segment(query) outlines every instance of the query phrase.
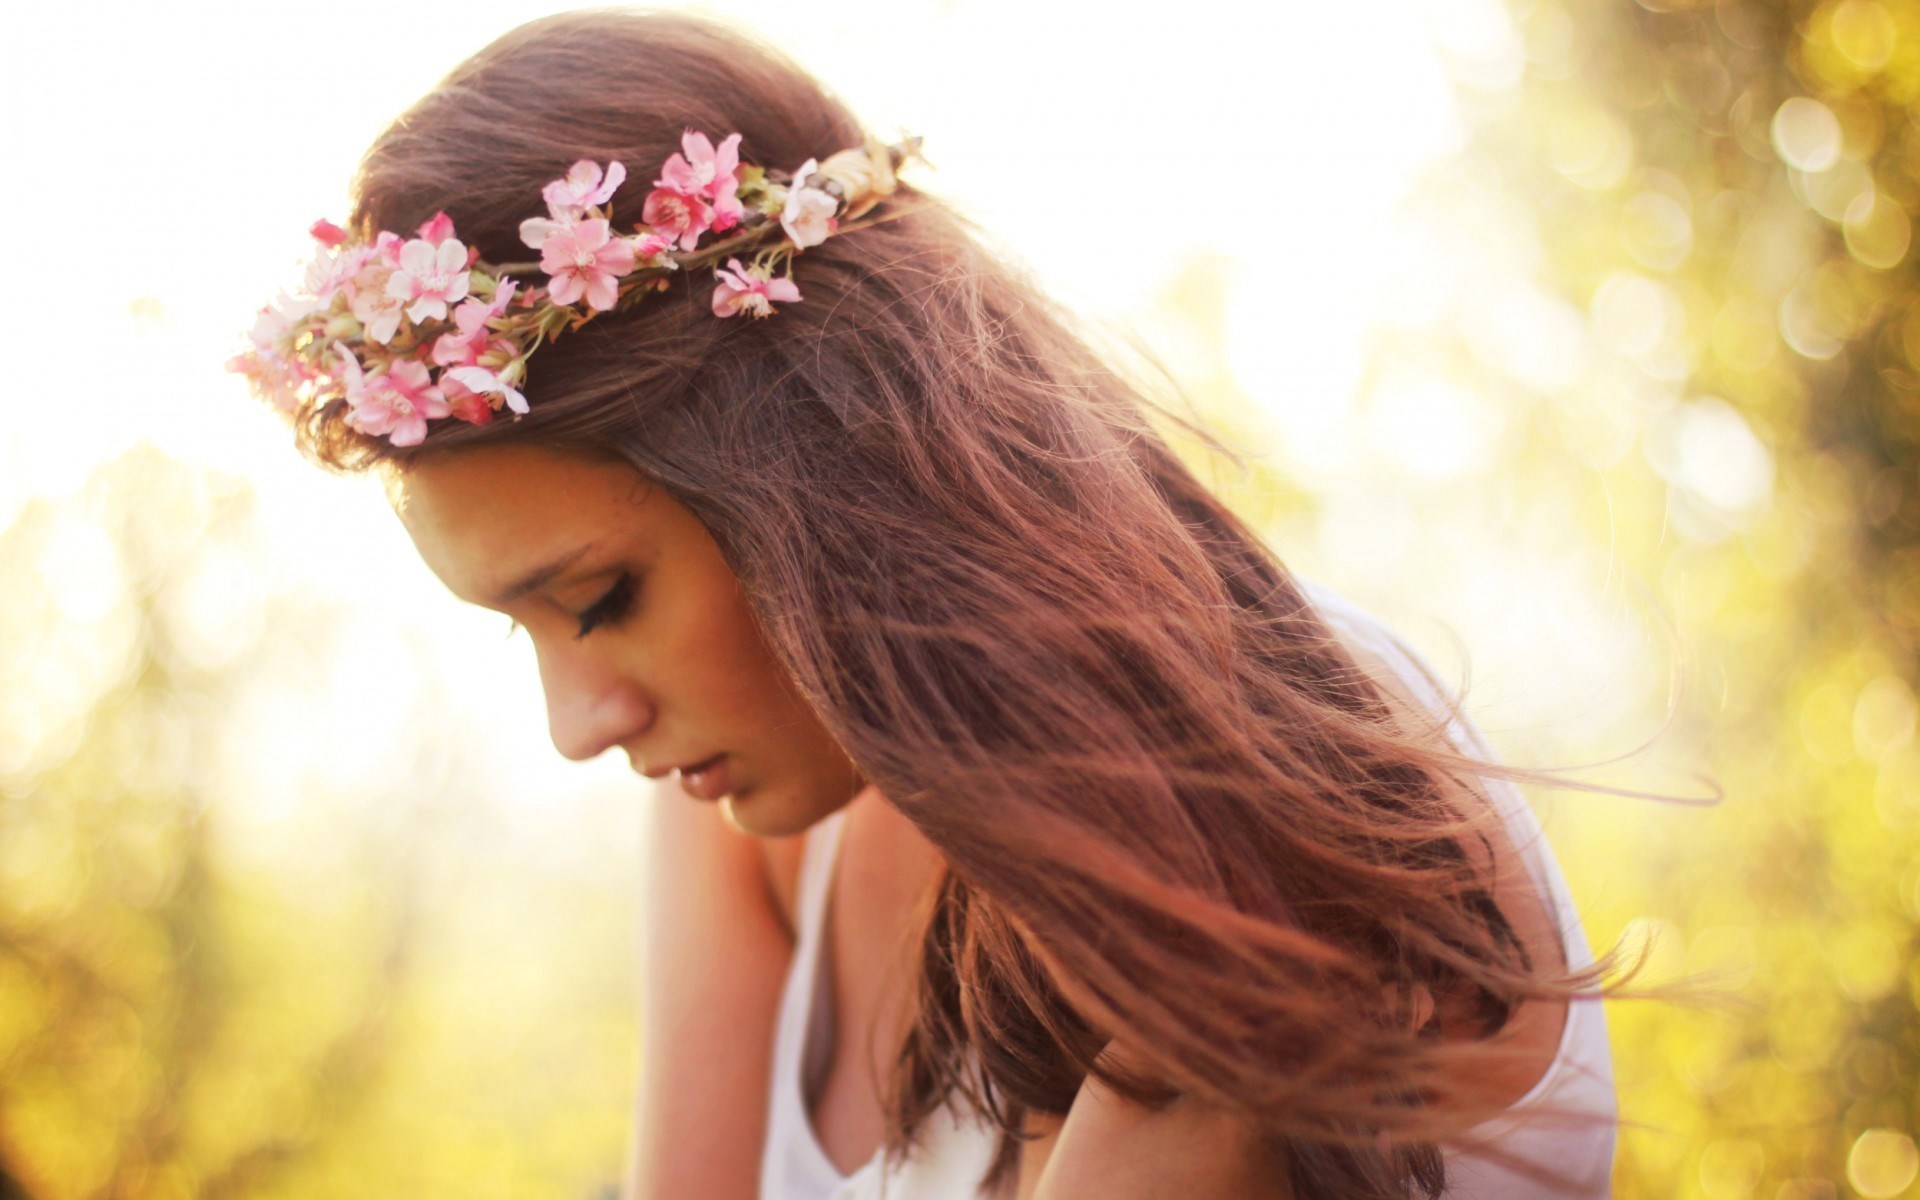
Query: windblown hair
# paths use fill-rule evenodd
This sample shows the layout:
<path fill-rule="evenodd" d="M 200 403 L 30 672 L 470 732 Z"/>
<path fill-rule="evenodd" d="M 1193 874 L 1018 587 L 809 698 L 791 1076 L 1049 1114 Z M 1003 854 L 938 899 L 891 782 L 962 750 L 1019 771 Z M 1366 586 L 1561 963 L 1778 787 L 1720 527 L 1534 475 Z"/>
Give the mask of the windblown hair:
<path fill-rule="evenodd" d="M 942 851 L 948 870 L 927 904 L 916 1012 L 888 1087 L 890 1152 L 901 1155 L 943 1100 L 960 1095 L 1002 1130 L 993 1183 L 1012 1167 L 1028 1113 L 1064 1114 L 1089 1073 L 1143 1103 L 1178 1093 L 1237 1111 L 1271 1133 L 1301 1197 L 1437 1195 L 1451 1083 L 1478 1037 L 1494 1035 L 1523 1000 L 1583 993 L 1600 977 L 1531 961 L 1491 895 L 1486 780 L 1545 777 L 1465 755 L 1445 737 L 1446 714 L 1409 713 L 1343 646 L 1272 552 L 1192 476 L 1148 418 L 1174 420 L 1061 310 L 938 200 L 908 185 L 874 211 L 880 222 L 807 250 L 793 268 L 805 298 L 766 320 L 715 320 L 708 278 L 685 280 L 630 312 L 604 315 L 541 350 L 530 367 L 530 416 L 480 427 L 440 421 L 421 446 L 401 450 L 348 429 L 338 402 L 303 417 L 302 448 L 331 467 L 353 469 L 512 441 L 625 461 L 700 517 L 731 564 L 773 651 L 857 767 Z M 743 134 L 743 161 L 785 167 L 863 142 L 851 112 L 798 67 L 732 30 L 680 16 L 595 11 L 543 19 L 510 33 L 464 63 L 376 141 L 355 180 L 359 231 L 411 229 L 441 209 L 488 261 L 524 258 L 516 231 L 542 184 L 582 157 L 648 171 L 675 150 L 683 129 Z M 636 222 L 644 186 L 615 199 L 616 225 Z M 1100 1056 L 1111 1038 L 1138 1053 L 1129 1067 Z M 1440 1038 L 1441 1015 L 1478 1033 Z"/>

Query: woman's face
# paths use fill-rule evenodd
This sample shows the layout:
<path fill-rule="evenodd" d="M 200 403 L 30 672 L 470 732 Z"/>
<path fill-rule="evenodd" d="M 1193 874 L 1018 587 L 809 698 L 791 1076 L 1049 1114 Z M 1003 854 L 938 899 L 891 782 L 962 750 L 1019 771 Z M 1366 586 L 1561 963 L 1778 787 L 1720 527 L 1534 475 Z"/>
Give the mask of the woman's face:
<path fill-rule="evenodd" d="M 765 837 L 797 833 L 846 803 L 865 782 L 772 657 L 727 562 L 704 526 L 676 500 L 625 465 L 529 447 L 485 447 L 432 456 L 396 474 L 393 502 L 423 559 L 456 596 L 509 615 L 527 631 L 536 650 L 554 744 L 566 757 L 585 761 L 614 746 L 625 751 L 634 769 L 656 779 L 677 770 L 683 787 L 697 799 L 718 802 L 737 829 Z"/>

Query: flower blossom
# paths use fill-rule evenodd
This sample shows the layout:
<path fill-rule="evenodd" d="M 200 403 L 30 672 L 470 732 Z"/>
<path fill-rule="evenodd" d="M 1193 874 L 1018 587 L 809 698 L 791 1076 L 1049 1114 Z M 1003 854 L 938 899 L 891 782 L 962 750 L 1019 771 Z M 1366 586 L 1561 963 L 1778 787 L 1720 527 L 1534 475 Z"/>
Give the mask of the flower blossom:
<path fill-rule="evenodd" d="M 682 152 L 673 153 L 662 166 L 661 175 L 643 205 L 643 221 L 654 229 L 678 241 L 682 250 L 693 251 L 700 235 L 710 229 L 719 233 L 735 227 L 745 214 L 738 196 L 738 149 L 742 135 L 736 132 L 725 137 L 717 149 L 706 135 L 689 129 L 682 137 Z"/>
<path fill-rule="evenodd" d="M 712 211 L 711 226 L 715 232 L 723 232 L 737 224 L 745 212 L 737 196 L 739 163 L 738 148 L 743 136 L 737 132 L 728 135 L 716 148 L 705 134 L 688 129 L 683 133 L 682 152 L 671 155 L 663 165 L 656 187 L 705 201 Z"/>
<path fill-rule="evenodd" d="M 672 240 L 677 240 L 682 251 L 691 251 L 696 247 L 699 237 L 714 225 L 714 210 L 702 197 L 682 193 L 669 188 L 657 187 L 644 201 L 642 214 L 644 222 L 654 230 Z"/>
<path fill-rule="evenodd" d="M 470 366 L 478 363 L 481 354 L 495 337 L 489 322 L 503 314 L 516 291 L 517 284 L 510 280 L 501 280 L 491 303 L 472 295 L 452 311 L 452 320 L 457 329 L 441 335 L 434 342 L 431 353 L 434 363 L 441 366 Z"/>
<path fill-rule="evenodd" d="M 467 295 L 470 282 L 467 250 L 463 243 L 450 236 L 436 245 L 425 237 L 406 242 L 399 253 L 399 268 L 388 278 L 387 295 L 400 302 L 409 304 L 405 314 L 415 324 L 428 319 L 446 320 L 449 303 L 457 303 Z M 429 222 L 423 232 L 435 223 Z"/>
<path fill-rule="evenodd" d="M 363 288 L 357 291 L 350 303 L 350 311 L 363 326 L 368 337 L 382 344 L 389 343 L 397 333 L 404 306 L 403 302 L 390 296 L 381 288 Z M 392 272 L 382 271 L 379 276 L 383 284 Z"/>
<path fill-rule="evenodd" d="M 632 272 L 636 263 L 634 245 L 626 239 L 611 237 L 608 220 L 595 218 L 580 221 L 551 233 L 543 239 L 541 269 L 550 276 L 549 295 L 555 304 L 570 305 L 584 297 L 591 310 L 611 309 L 618 297 L 618 278 Z"/>
<path fill-rule="evenodd" d="M 391 295 L 388 290 L 392 276 L 399 266 L 399 252 L 404 242 L 397 235 L 382 231 L 373 247 L 367 249 L 364 256 L 357 256 L 357 268 L 351 278 L 341 283 L 348 293 L 350 312 L 364 325 L 368 337 L 383 344 L 390 342 L 395 335 L 401 318 L 404 301 Z"/>
<path fill-rule="evenodd" d="M 344 230 L 324 218 L 315 221 L 310 227 L 309 231 L 311 235 L 329 249 L 336 249 L 346 241 L 348 236 Z"/>
<path fill-rule="evenodd" d="M 427 242 L 436 247 L 455 236 L 454 224 L 444 211 L 437 211 L 435 215 L 419 227 L 417 233 L 418 238 Z"/>
<path fill-rule="evenodd" d="M 399 256 L 406 240 L 399 235 L 388 231 L 381 231 L 371 247 L 369 261 L 376 261 L 391 269 L 397 269 L 399 265 Z"/>
<path fill-rule="evenodd" d="M 257 393 L 269 401 L 277 411 L 290 415 L 298 408 L 301 387 L 308 381 L 309 374 L 304 364 L 297 359 L 283 357 L 268 350 L 252 349 L 234 356 L 225 363 L 226 370 L 244 375 Z"/>
<path fill-rule="evenodd" d="M 789 278 L 771 278 L 765 268 L 744 268 L 738 258 L 730 258 L 726 268 L 716 268 L 718 282 L 712 300 L 712 311 L 718 317 L 731 317 L 744 310 L 756 318 L 774 315 L 773 302 L 793 302 L 802 299 L 797 285 Z"/>
<path fill-rule="evenodd" d="M 535 250 L 543 248 L 546 239 L 570 226 L 571 222 L 547 217 L 534 217 L 523 220 L 519 228 L 522 243 Z"/>
<path fill-rule="evenodd" d="M 525 414 L 530 410 L 524 395 L 507 381 L 503 374 L 479 365 L 464 365 L 450 368 L 443 373 L 443 382 L 450 394 L 456 389 L 467 397 L 479 397 L 488 407 L 488 415 L 477 420 L 456 409 L 456 414 L 476 424 L 482 424 L 491 418 L 491 402 L 484 399 L 488 395 L 499 395 L 508 409 L 518 414 Z"/>
<path fill-rule="evenodd" d="M 484 394 L 466 387 L 457 380 L 450 377 L 450 373 L 443 372 L 440 382 L 443 394 L 448 402 L 451 415 L 470 424 L 483 425 L 490 423 L 494 416 L 494 407 Z"/>
<path fill-rule="evenodd" d="M 574 163 L 565 176 L 546 184 L 541 194 L 556 221 L 572 221 L 585 217 L 587 209 L 606 203 L 626 178 L 625 166 L 617 161 L 611 161 L 604 170 L 591 160 L 584 159 Z"/>
<path fill-rule="evenodd" d="M 283 291 L 274 301 L 261 309 L 248 337 L 259 351 L 284 356 L 291 351 L 294 334 L 308 316 L 319 307 L 312 298 L 292 296 Z"/>
<path fill-rule="evenodd" d="M 295 337 L 310 326 L 309 319 L 319 306 L 311 297 L 288 295 L 283 291 L 275 301 L 261 309 L 249 334 L 252 348 L 227 360 L 226 369 L 242 374 L 280 411 L 291 414 L 297 406 L 301 389 L 315 373 L 294 352 Z"/>
<path fill-rule="evenodd" d="M 839 208 L 839 200 L 824 190 L 804 186 L 804 182 L 815 172 L 818 163 L 810 158 L 794 175 L 780 219 L 783 227 L 796 246 L 806 248 L 818 245 L 837 230 L 836 214 Z"/>
<path fill-rule="evenodd" d="M 717 149 L 705 134 L 689 129 L 683 132 L 682 151 L 671 155 L 663 164 L 657 186 L 668 187 L 685 193 L 711 196 L 727 175 L 735 174 L 738 164 L 738 147 L 742 134 L 734 133 L 725 138 Z"/>
<path fill-rule="evenodd" d="M 425 437 L 427 419 L 448 416 L 452 410 L 441 390 L 435 386 L 426 365 L 411 359 L 395 361 L 385 374 L 367 376 L 351 351 L 344 346 L 338 347 L 343 369 L 342 381 L 349 410 L 344 419 L 348 426 L 371 436 L 386 436 L 394 446 L 417 446 Z"/>
<path fill-rule="evenodd" d="M 247 348 L 227 365 L 247 376 L 255 391 L 290 414 L 307 411 L 402 448 L 423 442 L 431 420 L 449 417 L 484 425 L 504 413 L 526 414 L 527 359 L 542 340 L 645 293 L 670 289 L 670 278 L 706 232 L 723 233 L 749 220 L 741 194 L 740 133 L 714 142 L 689 128 L 642 203 L 644 219 L 629 237 L 614 234 L 609 201 L 628 176 L 623 164 L 582 159 L 540 191 L 548 212 L 521 222 L 520 239 L 537 252 L 544 279 L 509 281 L 457 237 L 453 220 L 443 210 L 419 225 L 413 238 L 385 230 L 364 236 L 322 219 L 308 228 L 316 243 L 301 293 L 281 298 L 258 315 Z M 761 245 L 775 215 L 788 240 L 762 252 L 750 267 L 734 256 L 716 271 L 710 308 L 717 317 L 766 317 L 802 296 L 790 273 L 774 277 L 793 252 L 817 245 L 840 231 L 839 217 L 864 211 L 893 182 L 885 164 L 850 150 L 827 160 L 833 184 L 809 158 L 784 191 L 751 168 L 754 225 L 734 242 Z M 708 260 L 735 248 L 719 241 Z"/>
<path fill-rule="evenodd" d="M 637 259 L 654 260 L 670 249 L 673 243 L 669 238 L 653 232 L 642 232 L 629 239 Z"/>
<path fill-rule="evenodd" d="M 357 275 L 372 253 L 371 247 L 361 246 L 335 249 L 322 248 L 309 262 L 304 277 L 304 286 L 318 307 L 330 306 L 336 294 Z"/>

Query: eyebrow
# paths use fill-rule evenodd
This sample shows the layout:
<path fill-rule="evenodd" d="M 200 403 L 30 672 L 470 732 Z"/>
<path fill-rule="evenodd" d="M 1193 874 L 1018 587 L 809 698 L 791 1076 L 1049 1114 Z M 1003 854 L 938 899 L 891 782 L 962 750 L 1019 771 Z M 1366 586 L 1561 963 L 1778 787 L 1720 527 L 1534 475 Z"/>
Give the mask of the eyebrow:
<path fill-rule="evenodd" d="M 548 584 L 588 554 L 594 545 L 590 543 L 556 557 L 528 572 L 499 592 L 489 603 L 490 607 L 503 608 Z"/>

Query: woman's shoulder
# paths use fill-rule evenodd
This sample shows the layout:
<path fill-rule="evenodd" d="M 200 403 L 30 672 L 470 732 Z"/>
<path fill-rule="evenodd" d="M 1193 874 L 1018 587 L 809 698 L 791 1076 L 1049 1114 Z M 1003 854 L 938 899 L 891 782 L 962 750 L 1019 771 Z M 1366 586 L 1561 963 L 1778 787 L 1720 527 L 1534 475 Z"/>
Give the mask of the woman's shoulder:
<path fill-rule="evenodd" d="M 1362 669 L 1390 693 L 1391 697 L 1414 712 L 1437 717 L 1454 707 L 1448 700 L 1449 689 L 1430 664 L 1389 624 L 1326 584 L 1296 576 L 1300 590 L 1312 608 Z M 1453 712 L 1448 731 L 1455 742 L 1470 753 L 1487 753 L 1482 741 L 1462 712 Z"/>
<path fill-rule="evenodd" d="M 1486 798 L 1503 820 L 1486 834 L 1493 861 L 1485 864 L 1493 902 L 1504 913 L 1531 957 L 1554 971 L 1579 968 L 1591 960 L 1552 851 L 1518 791 L 1503 779 L 1485 778 Z M 1301 579 L 1301 590 L 1362 668 L 1401 704 L 1436 718 L 1448 714 L 1448 734 L 1461 751 L 1489 760 L 1492 752 L 1465 711 L 1449 711 L 1449 688 L 1422 656 L 1387 624 L 1325 584 Z M 1565 1000 L 1525 1002 L 1509 1023 L 1478 1079 L 1477 1097 L 1489 1118 L 1535 1098 L 1572 1050 L 1573 1012 Z"/>
<path fill-rule="evenodd" d="M 1316 614 L 1351 648 L 1356 647 L 1393 665 L 1396 674 L 1403 674 L 1409 669 L 1430 676 L 1431 672 L 1399 633 L 1385 621 L 1327 583 L 1295 575 L 1297 586 Z"/>

